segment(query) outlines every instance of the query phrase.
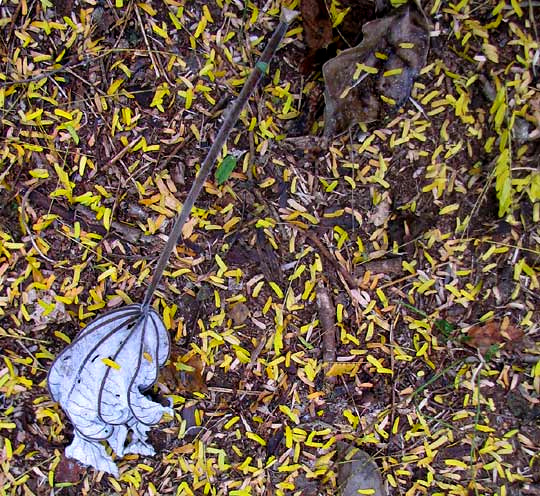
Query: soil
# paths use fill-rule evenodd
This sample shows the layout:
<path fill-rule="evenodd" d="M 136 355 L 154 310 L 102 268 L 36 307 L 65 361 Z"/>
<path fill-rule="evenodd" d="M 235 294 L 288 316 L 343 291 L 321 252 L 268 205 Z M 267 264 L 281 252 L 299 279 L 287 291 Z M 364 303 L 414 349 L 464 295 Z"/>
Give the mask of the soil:
<path fill-rule="evenodd" d="M 174 353 L 150 394 L 156 400 L 173 403 L 175 417 L 165 416 L 149 435 L 156 455 L 115 457 L 121 474 L 117 479 L 64 457 L 74 430 L 64 411 L 50 397 L 45 378 L 53 360 L 94 316 L 127 303 L 141 301 L 174 219 L 219 128 L 224 109 L 234 99 L 279 19 L 279 2 L 101 3 L 67 1 L 1 5 L 0 127 L 2 134 L 0 161 L 0 345 L 3 364 L 0 368 L 0 494 L 236 494 L 336 494 L 341 485 L 337 442 L 345 441 L 367 453 L 376 463 L 389 494 L 537 494 L 540 441 L 539 229 L 540 173 L 538 162 L 540 131 L 538 6 L 465 1 L 458 5 L 431 1 L 422 6 L 430 24 L 430 50 L 407 103 L 376 122 L 353 125 L 341 135 L 324 138 L 324 86 L 320 64 L 346 46 L 335 25 L 330 48 L 306 45 L 301 19 L 291 27 L 268 72 L 229 138 L 222 156 L 236 155 L 238 165 L 222 186 L 212 176 L 195 204 L 190 227 L 171 258 L 153 303 L 169 329 Z M 370 7 L 360 16 L 359 1 L 332 3 L 326 23 L 348 7 L 352 17 L 343 16 L 348 37 L 353 19 L 369 20 L 386 13 Z M 316 297 L 321 286 L 330 293 L 333 324 L 323 325 Z M 478 346 L 468 330 L 490 328 Z M 324 360 L 333 342 L 336 361 Z M 508 340 L 508 327 L 520 330 Z"/>

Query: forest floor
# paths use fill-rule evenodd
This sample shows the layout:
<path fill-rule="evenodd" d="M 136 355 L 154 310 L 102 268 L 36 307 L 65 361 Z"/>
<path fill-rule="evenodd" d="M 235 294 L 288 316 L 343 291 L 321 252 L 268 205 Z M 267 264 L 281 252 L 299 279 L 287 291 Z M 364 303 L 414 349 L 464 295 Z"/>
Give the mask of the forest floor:
<path fill-rule="evenodd" d="M 368 2 L 328 2 L 332 45 L 322 51 L 308 48 L 301 18 L 291 26 L 265 77 L 228 140 L 226 154 L 237 159 L 236 169 L 222 182 L 211 176 L 169 264 L 154 304 L 171 335 L 173 353 L 152 394 L 173 399 L 175 418 L 165 417 L 150 433 L 156 456 L 130 455 L 118 460 L 119 478 L 71 463 L 63 454 L 74 428 L 47 391 L 46 374 L 54 358 L 94 316 L 126 303 L 140 302 L 175 216 L 219 127 L 222 112 L 238 92 L 279 19 L 280 2 L 153 0 L 147 3 L 80 0 L 13 1 L 0 3 L 0 206 L 0 494 L 106 494 L 333 495 L 343 483 L 340 467 L 347 461 L 338 447 L 346 443 L 360 448 L 374 460 L 391 495 L 540 495 L 540 168 L 540 50 L 537 24 L 540 8 L 537 1 L 429 1 L 423 8 L 431 26 L 428 58 L 403 106 L 378 119 L 324 140 L 324 85 L 320 63 L 346 44 L 346 23 L 359 26 L 373 15 Z M 322 4 L 303 1 L 304 10 Z"/>

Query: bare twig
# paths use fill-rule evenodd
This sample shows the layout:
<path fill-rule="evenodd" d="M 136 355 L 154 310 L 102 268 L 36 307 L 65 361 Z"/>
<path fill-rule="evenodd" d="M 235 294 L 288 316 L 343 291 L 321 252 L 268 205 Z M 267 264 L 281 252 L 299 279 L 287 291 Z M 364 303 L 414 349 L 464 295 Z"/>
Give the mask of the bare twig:
<path fill-rule="evenodd" d="M 29 237 L 31 243 L 34 248 L 41 257 L 47 261 L 53 264 L 57 264 L 59 262 L 50 258 L 40 249 L 30 228 L 28 224 L 26 212 L 26 206 L 28 202 L 28 198 L 35 188 L 36 189 L 40 184 L 36 183 L 29 188 L 22 197 L 21 206 L 21 222 L 26 233 Z"/>
<path fill-rule="evenodd" d="M 368 271 L 374 274 L 389 274 L 393 275 L 403 273 L 402 262 L 402 257 L 398 258 L 392 258 L 378 259 L 372 260 L 358 266 L 360 270 L 363 274 Z"/>
<path fill-rule="evenodd" d="M 132 149 L 140 140 L 143 137 L 140 135 L 135 138 L 129 143 L 104 165 L 104 170 L 106 170 L 115 163 L 126 155 L 126 153 Z"/>
<path fill-rule="evenodd" d="M 344 279 L 347 283 L 350 289 L 354 289 L 358 287 L 358 283 L 351 274 L 347 271 L 345 267 L 341 266 L 313 231 L 304 231 L 304 233 L 309 240 L 313 243 L 327 261 L 333 266 L 336 271 L 342 275 Z"/>
<path fill-rule="evenodd" d="M 328 290 L 323 282 L 319 282 L 317 288 L 317 304 L 322 330 L 323 361 L 328 369 L 336 360 L 336 332 L 335 317 L 336 313 L 335 308 Z M 326 377 L 328 384 L 335 384 L 337 378 L 334 376 Z"/>
<path fill-rule="evenodd" d="M 135 11 L 141 32 L 151 60 L 154 67 L 154 70 L 158 79 L 163 78 L 172 86 L 174 86 L 161 66 L 161 65 L 150 45 L 142 21 L 139 10 L 139 6 L 135 5 Z"/>

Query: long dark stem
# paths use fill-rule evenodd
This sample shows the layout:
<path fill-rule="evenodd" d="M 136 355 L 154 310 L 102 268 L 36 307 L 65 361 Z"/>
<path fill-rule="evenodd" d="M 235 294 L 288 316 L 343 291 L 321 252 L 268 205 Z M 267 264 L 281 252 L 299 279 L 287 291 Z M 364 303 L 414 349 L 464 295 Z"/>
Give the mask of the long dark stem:
<path fill-rule="evenodd" d="M 277 49 L 289 26 L 289 25 L 299 13 L 284 8 L 281 13 L 280 22 L 257 63 L 246 81 L 243 88 L 231 107 L 227 110 L 222 124 L 217 136 L 208 153 L 182 207 L 181 211 L 175 222 L 166 244 L 160 256 L 151 281 L 146 291 L 143 303 L 143 308 L 148 308 L 173 250 L 181 234 L 184 225 L 209 175 L 213 165 L 247 101 L 263 75 L 267 70 L 269 62 Z"/>

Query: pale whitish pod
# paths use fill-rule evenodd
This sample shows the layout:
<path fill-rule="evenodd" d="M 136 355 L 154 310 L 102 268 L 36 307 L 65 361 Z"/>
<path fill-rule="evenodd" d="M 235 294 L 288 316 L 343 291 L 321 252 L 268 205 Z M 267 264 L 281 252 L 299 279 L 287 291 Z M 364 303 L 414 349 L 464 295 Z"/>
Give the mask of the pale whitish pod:
<path fill-rule="evenodd" d="M 157 379 L 159 367 L 165 363 L 169 352 L 169 336 L 157 313 L 151 309 L 144 312 L 140 305 L 131 305 L 102 316 L 90 323 L 58 357 L 51 368 L 48 381 L 52 397 L 61 404 L 75 427 L 85 438 L 96 440 L 109 438 L 114 432 L 111 426 L 139 422 L 151 425 L 157 423 L 167 408 L 144 397 L 143 391 L 151 386 Z"/>

